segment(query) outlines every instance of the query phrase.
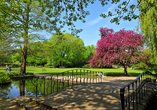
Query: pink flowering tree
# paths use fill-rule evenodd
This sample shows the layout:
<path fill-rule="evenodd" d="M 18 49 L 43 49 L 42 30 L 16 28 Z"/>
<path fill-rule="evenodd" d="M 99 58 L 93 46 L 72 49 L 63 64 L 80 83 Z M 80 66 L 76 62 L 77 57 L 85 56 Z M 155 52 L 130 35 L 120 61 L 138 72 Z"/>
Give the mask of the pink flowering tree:
<path fill-rule="evenodd" d="M 117 32 L 114 32 L 113 29 L 101 28 L 100 28 L 101 38 L 97 43 L 96 53 L 94 55 L 90 61 L 89 60 L 89 65 L 91 65 L 93 67 L 101 67 L 116 64 L 122 65 L 124 68 L 124 74 L 127 74 L 127 68 L 128 64 L 132 64 L 140 62 L 142 59 L 142 51 L 141 51 L 143 47 L 143 35 L 131 30 L 126 31 L 128 30 L 123 29 Z"/>

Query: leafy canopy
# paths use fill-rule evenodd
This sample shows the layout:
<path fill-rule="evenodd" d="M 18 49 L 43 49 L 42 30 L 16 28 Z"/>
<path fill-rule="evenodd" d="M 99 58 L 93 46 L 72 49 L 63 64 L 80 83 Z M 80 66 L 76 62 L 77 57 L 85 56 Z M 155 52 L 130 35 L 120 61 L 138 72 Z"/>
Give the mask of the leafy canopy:
<path fill-rule="evenodd" d="M 143 45 L 143 35 L 138 33 L 131 30 L 126 31 L 128 30 L 123 29 L 117 32 L 114 32 L 113 29 L 101 28 L 100 27 L 101 36 L 105 36 L 107 37 L 102 37 L 97 43 L 96 53 L 95 53 L 93 57 L 89 62 L 89 64 L 93 67 L 102 67 L 107 65 L 118 64 L 125 66 L 131 63 L 135 63 L 141 60 L 140 55 L 141 54 L 139 54 L 142 49 Z M 108 33 L 107 35 L 105 34 Z"/>

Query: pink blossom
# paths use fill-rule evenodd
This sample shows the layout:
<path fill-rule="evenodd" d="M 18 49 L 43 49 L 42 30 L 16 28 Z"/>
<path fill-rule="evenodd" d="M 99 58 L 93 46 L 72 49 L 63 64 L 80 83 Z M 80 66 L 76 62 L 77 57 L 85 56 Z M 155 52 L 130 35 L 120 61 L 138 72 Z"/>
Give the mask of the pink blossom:
<path fill-rule="evenodd" d="M 93 67 L 101 67 L 106 65 L 117 64 L 119 63 L 123 65 L 124 64 L 135 63 L 139 61 L 141 59 L 139 54 L 135 54 L 135 52 L 138 52 L 138 47 L 143 47 L 143 35 L 131 30 L 127 30 L 123 29 L 117 32 L 113 32 L 115 31 L 112 29 L 105 28 L 101 27 L 99 31 L 100 31 L 101 38 L 97 43 L 96 53 L 95 53 L 93 57 L 89 62 L 89 64 Z"/>

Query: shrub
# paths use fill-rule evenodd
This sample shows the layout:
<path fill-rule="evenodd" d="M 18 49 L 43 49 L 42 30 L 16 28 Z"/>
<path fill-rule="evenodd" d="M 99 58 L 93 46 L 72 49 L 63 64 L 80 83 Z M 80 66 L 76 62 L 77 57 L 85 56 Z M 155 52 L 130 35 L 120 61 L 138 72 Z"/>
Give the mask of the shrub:
<path fill-rule="evenodd" d="M 11 66 L 12 68 L 16 68 L 20 67 L 21 63 L 18 61 L 14 62 Z"/>
<path fill-rule="evenodd" d="M 40 65 L 36 67 L 41 68 L 44 66 Z"/>
<path fill-rule="evenodd" d="M 20 67 L 16 64 L 12 64 L 11 67 L 14 68 L 18 68 Z"/>
<path fill-rule="evenodd" d="M 45 63 L 44 67 L 48 67 L 50 65 L 46 64 Z"/>
<path fill-rule="evenodd" d="M 88 64 L 84 64 L 86 65 L 82 66 L 82 68 L 90 68 L 90 65 Z"/>
<path fill-rule="evenodd" d="M 5 73 L 6 76 L 10 77 L 15 76 L 19 76 L 19 74 L 15 72 L 8 72 L 10 73 Z"/>
<path fill-rule="evenodd" d="M 145 63 L 141 62 L 137 64 L 135 64 L 131 67 L 133 68 L 140 69 L 148 69 L 148 67 Z"/>
<path fill-rule="evenodd" d="M 0 77 L 0 84 L 10 83 L 12 81 L 9 76 L 4 76 Z"/>
<path fill-rule="evenodd" d="M 5 75 L 5 72 L 4 71 L 0 71 L 0 77 Z"/>

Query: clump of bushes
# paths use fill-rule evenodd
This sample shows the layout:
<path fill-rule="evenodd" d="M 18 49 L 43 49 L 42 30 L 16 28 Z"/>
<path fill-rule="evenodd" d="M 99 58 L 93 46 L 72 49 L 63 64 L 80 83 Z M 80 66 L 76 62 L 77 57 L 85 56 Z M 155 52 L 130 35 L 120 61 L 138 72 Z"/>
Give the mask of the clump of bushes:
<path fill-rule="evenodd" d="M 19 68 L 21 64 L 19 61 L 14 62 L 11 66 L 13 68 Z"/>
<path fill-rule="evenodd" d="M 148 66 L 144 63 L 143 62 L 136 64 L 132 65 L 132 68 L 141 69 L 148 69 Z"/>
<path fill-rule="evenodd" d="M 10 77 L 15 76 L 19 76 L 19 74 L 15 72 L 2 72 L 1 70 L 0 75 L 1 76 L 6 76 Z"/>
<path fill-rule="evenodd" d="M 12 72 L 8 73 L 3 71 L 0 71 L 0 84 L 4 84 L 9 83 L 12 81 L 10 77 L 13 76 L 18 76 L 18 73 Z"/>
<path fill-rule="evenodd" d="M 1 77 L 0 78 L 0 84 L 4 84 L 9 83 L 12 81 L 9 76 L 3 76 Z"/>
<path fill-rule="evenodd" d="M 90 65 L 88 64 L 84 64 L 86 65 L 82 66 L 82 68 L 90 68 Z"/>

